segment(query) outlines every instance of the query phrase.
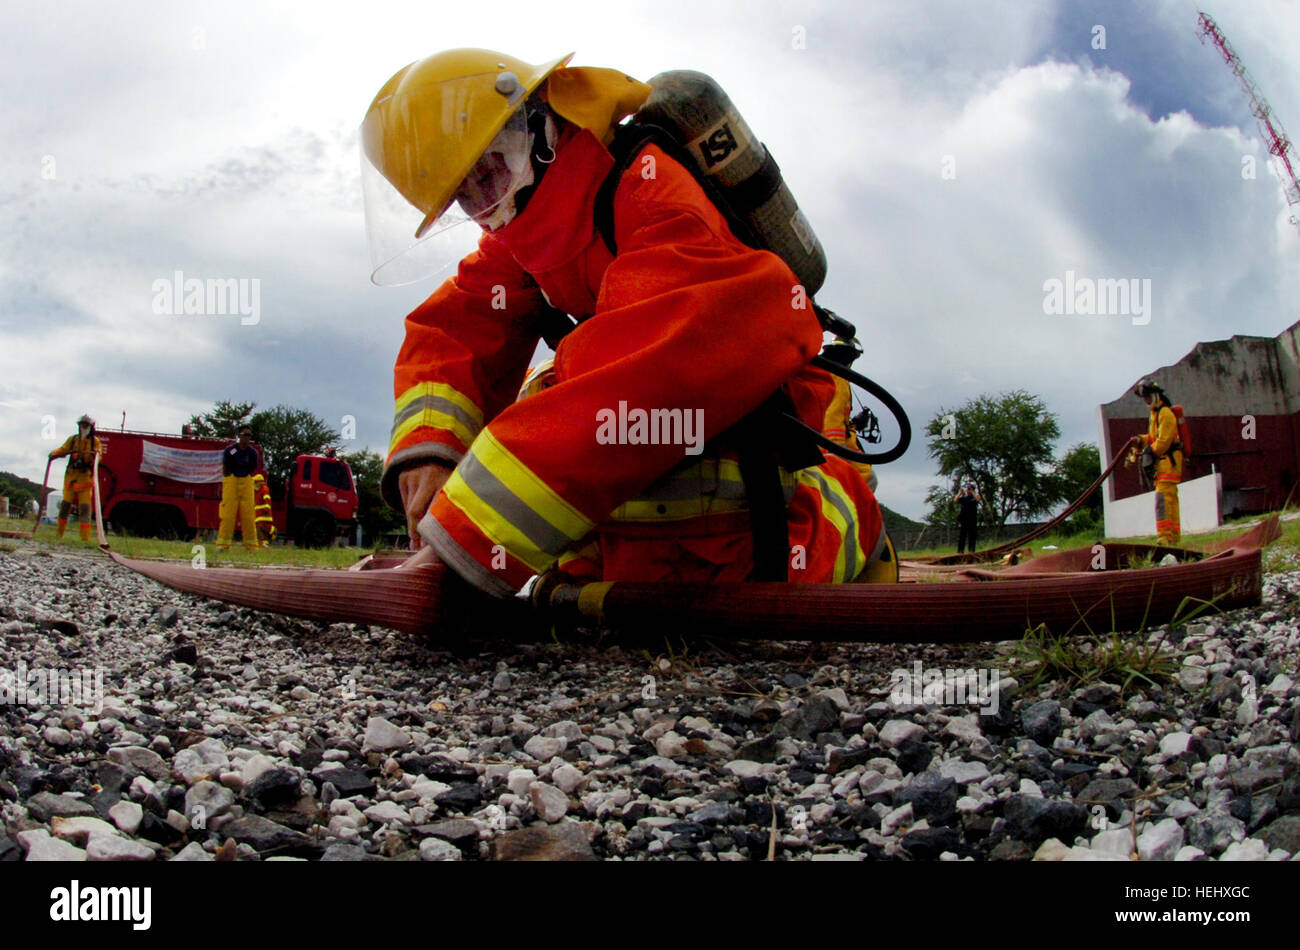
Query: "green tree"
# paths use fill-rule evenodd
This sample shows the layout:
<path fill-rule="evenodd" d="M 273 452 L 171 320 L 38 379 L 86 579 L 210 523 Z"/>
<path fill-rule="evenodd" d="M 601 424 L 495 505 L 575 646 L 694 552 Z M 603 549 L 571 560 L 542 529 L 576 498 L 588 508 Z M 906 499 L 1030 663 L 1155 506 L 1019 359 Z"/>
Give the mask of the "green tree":
<path fill-rule="evenodd" d="M 307 410 L 280 405 L 270 409 L 257 412 L 250 417 L 248 424 L 252 430 L 254 440 L 261 446 L 270 489 L 278 496 L 292 471 L 297 456 L 302 454 L 319 455 L 339 439 L 339 433 L 328 426 L 322 418 Z"/>
<path fill-rule="evenodd" d="M 1078 443 L 1070 448 L 1057 464 L 1056 473 L 1061 501 L 1072 502 L 1082 494 L 1096 479 L 1102 468 L 1099 450 L 1094 444 Z M 1080 533 L 1098 528 L 1102 522 L 1103 506 L 1102 487 L 1094 492 L 1085 505 L 1066 522 L 1066 529 L 1072 533 Z"/>
<path fill-rule="evenodd" d="M 1052 447 L 1060 433 L 1057 419 L 1037 396 L 1018 390 L 996 396 L 982 395 L 955 410 L 941 409 L 925 427 L 929 452 L 939 465 L 939 475 L 947 480 L 952 490 L 936 485 L 927 497 L 931 505 L 930 521 L 939 522 L 950 512 L 938 503 L 946 496 L 948 508 L 960 484 L 973 481 L 981 497 L 981 522 L 1001 528 L 1013 514 L 1025 520 L 1047 511 L 1060 497 L 1060 483 L 1055 473 Z"/>
<path fill-rule="evenodd" d="M 256 403 L 235 403 L 229 400 L 221 400 L 215 404 L 213 409 L 208 413 L 191 416 L 188 424 L 196 436 L 208 438 L 219 438 L 235 440 L 239 428 L 248 424 Z"/>
<path fill-rule="evenodd" d="M 361 524 L 365 537 L 370 540 L 377 540 L 384 532 L 405 527 L 406 523 L 404 515 L 387 507 L 380 496 L 380 483 L 384 466 L 384 458 L 373 451 L 366 449 L 357 452 L 341 454 L 341 458 L 349 464 L 353 474 L 359 498 L 357 521 Z"/>

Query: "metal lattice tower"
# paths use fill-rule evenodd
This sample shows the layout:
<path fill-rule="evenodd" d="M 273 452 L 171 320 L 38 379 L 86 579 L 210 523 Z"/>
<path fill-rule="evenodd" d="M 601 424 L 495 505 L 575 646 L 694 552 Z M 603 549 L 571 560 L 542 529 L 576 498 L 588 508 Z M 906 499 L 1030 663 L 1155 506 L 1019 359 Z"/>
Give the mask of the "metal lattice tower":
<path fill-rule="evenodd" d="M 1198 35 L 1204 45 L 1207 36 L 1217 48 L 1247 94 L 1253 114 L 1257 120 L 1269 152 L 1275 159 L 1284 195 L 1289 206 L 1291 223 L 1300 226 L 1300 182 L 1297 178 L 1295 169 L 1300 163 L 1280 122 L 1250 76 L 1245 66 L 1213 19 L 1206 12 L 1200 12 L 1198 18 Z"/>

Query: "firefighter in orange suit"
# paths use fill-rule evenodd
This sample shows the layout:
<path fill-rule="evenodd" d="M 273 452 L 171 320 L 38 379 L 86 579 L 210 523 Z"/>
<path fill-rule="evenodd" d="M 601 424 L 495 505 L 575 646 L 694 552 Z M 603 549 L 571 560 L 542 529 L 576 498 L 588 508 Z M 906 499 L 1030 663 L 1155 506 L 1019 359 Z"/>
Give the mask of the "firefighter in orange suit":
<path fill-rule="evenodd" d="M 1130 441 L 1130 446 L 1149 450 L 1154 462 L 1155 513 L 1158 541 L 1163 544 L 1179 544 L 1181 537 L 1178 485 L 1182 478 L 1184 458 L 1183 446 L 1179 438 L 1178 424 L 1168 396 L 1154 380 L 1143 378 L 1133 392 L 1147 403 L 1149 410 L 1149 434 L 1135 436 Z"/>
<path fill-rule="evenodd" d="M 268 548 L 276 533 L 273 521 L 271 499 L 263 472 L 258 472 L 253 476 L 254 490 L 254 514 L 260 546 Z"/>
<path fill-rule="evenodd" d="M 238 518 L 245 549 L 254 552 L 260 548 L 256 524 L 254 492 L 254 476 L 262 464 L 257 448 L 251 443 L 251 430 L 244 426 L 239 432 L 238 441 L 228 446 L 223 452 L 223 477 L 217 550 L 227 550 L 232 541 Z"/>
<path fill-rule="evenodd" d="M 77 513 L 79 532 L 83 541 L 90 542 L 90 536 L 93 499 L 93 480 L 94 458 L 103 452 L 102 443 L 95 434 L 95 421 L 86 414 L 78 420 L 78 434 L 69 437 L 59 448 L 49 453 L 49 459 L 69 457 L 65 475 L 63 498 L 57 515 L 57 533 L 60 538 L 65 534 L 69 514 L 74 508 Z"/>
<path fill-rule="evenodd" d="M 593 222 L 598 192 L 615 163 L 608 149 L 616 123 L 639 108 L 650 88 L 614 70 L 566 67 L 569 56 L 538 66 L 483 50 L 454 50 L 412 64 L 391 77 L 373 102 L 361 129 L 367 221 L 377 284 L 419 277 L 404 267 L 430 248 L 419 240 L 455 222 L 472 219 L 484 232 L 457 272 L 409 315 L 395 371 L 395 420 L 381 491 L 407 518 L 418 563 L 436 556 L 480 589 L 503 598 L 554 566 L 583 579 L 722 581 L 751 579 L 754 543 L 737 455 L 720 436 L 780 388 L 805 424 L 820 431 L 835 390 L 830 375 L 807 364 L 820 349 L 822 330 L 811 308 L 798 308 L 797 279 L 779 256 L 743 245 L 688 171 L 652 143 L 618 177 L 612 203 L 616 254 L 608 248 Z M 865 480 L 847 462 L 833 457 L 818 465 L 779 473 L 790 543 L 789 578 L 797 582 L 844 582 L 864 579 L 889 551 L 878 505 Z M 515 403 L 549 304 L 580 321 L 556 348 L 552 384 Z M 676 439 L 647 439 L 645 417 L 680 421 Z M 895 561 L 880 579 L 896 579 Z"/>

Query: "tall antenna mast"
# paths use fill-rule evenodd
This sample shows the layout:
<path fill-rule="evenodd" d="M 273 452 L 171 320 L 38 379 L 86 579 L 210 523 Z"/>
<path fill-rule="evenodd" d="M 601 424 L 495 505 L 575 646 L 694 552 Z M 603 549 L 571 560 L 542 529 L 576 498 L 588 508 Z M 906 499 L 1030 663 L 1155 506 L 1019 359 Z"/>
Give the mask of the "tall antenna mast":
<path fill-rule="evenodd" d="M 1245 66 L 1213 19 L 1206 12 L 1200 12 L 1198 18 L 1198 35 L 1204 45 L 1207 36 L 1216 47 L 1244 89 L 1250 102 L 1251 111 L 1257 120 L 1270 154 L 1277 160 L 1276 165 L 1284 194 L 1290 210 L 1290 223 L 1300 226 L 1300 182 L 1297 178 L 1295 168 L 1300 163 L 1280 122 L 1250 76 Z"/>

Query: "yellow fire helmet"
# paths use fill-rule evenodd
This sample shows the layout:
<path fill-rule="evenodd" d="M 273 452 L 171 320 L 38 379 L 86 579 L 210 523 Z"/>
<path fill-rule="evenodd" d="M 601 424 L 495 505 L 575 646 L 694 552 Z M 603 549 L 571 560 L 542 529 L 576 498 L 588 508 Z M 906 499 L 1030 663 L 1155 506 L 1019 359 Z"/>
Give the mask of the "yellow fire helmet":
<path fill-rule="evenodd" d="M 542 391 L 556 384 L 553 357 L 533 366 L 529 370 L 519 391 L 516 401 L 520 401 L 527 397 Z"/>
<path fill-rule="evenodd" d="M 362 175 L 373 282 L 385 286 L 412 282 L 436 270 L 432 256 L 415 250 L 433 235 L 470 219 L 464 209 L 454 207 L 458 190 L 480 158 L 532 94 L 555 71 L 571 60 L 572 53 L 541 65 L 532 65 L 501 53 L 477 49 L 459 49 L 439 53 L 405 66 L 385 83 L 371 105 L 361 127 Z"/>

